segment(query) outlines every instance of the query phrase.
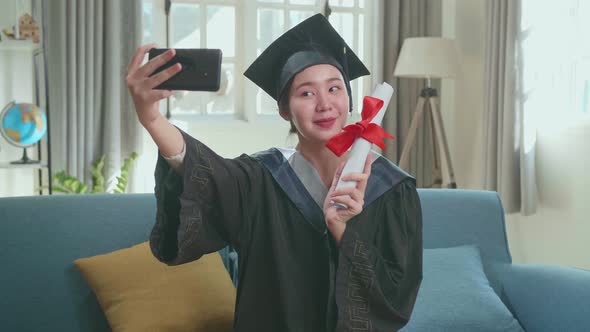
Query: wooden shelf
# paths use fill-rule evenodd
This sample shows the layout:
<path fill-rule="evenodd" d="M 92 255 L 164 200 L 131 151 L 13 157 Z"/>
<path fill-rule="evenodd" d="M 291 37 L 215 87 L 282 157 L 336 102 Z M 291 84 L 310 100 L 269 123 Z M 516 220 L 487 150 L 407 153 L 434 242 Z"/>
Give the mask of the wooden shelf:
<path fill-rule="evenodd" d="M 2 40 L 0 43 L 0 52 L 29 52 L 34 53 L 41 52 L 42 48 L 40 43 L 34 43 L 28 40 L 27 41 L 7 40 Z"/>
<path fill-rule="evenodd" d="M 0 169 L 38 169 L 47 168 L 47 163 L 27 164 L 11 164 L 10 162 L 6 161 L 0 161 Z"/>

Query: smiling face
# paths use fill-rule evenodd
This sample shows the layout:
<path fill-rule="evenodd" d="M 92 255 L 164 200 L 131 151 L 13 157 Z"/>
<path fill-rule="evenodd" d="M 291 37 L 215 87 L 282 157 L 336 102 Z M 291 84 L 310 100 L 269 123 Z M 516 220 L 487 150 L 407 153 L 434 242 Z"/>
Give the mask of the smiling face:
<path fill-rule="evenodd" d="M 326 64 L 321 64 L 308 67 L 294 77 L 288 92 L 289 103 L 288 112 L 281 111 L 281 116 L 287 120 L 291 120 L 297 130 L 300 142 L 319 144 L 324 144 L 332 137 L 340 132 L 345 124 L 349 108 L 349 99 L 342 74 L 336 67 Z"/>

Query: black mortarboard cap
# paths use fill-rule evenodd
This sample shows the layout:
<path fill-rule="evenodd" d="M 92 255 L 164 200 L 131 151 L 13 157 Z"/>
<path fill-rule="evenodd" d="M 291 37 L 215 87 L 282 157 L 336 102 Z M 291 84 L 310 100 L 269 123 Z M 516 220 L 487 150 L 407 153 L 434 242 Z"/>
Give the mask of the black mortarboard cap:
<path fill-rule="evenodd" d="M 371 73 L 322 14 L 317 14 L 300 23 L 286 32 L 269 45 L 265 50 L 249 67 L 243 74 L 247 77 L 278 102 L 285 92 L 285 88 L 294 76 L 308 67 L 319 64 L 332 64 L 342 72 L 348 93 L 352 97 L 349 81 Z"/>

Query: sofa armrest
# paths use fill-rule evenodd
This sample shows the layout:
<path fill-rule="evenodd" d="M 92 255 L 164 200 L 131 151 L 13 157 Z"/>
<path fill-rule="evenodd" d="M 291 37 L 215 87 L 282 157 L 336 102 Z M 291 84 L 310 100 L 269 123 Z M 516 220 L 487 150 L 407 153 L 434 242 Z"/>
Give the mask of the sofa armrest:
<path fill-rule="evenodd" d="M 524 328 L 529 332 L 546 331 L 588 331 L 590 327 L 590 271 L 566 267 L 543 265 L 519 265 L 515 264 L 506 269 L 501 278 L 508 301 L 511 308 Z"/>

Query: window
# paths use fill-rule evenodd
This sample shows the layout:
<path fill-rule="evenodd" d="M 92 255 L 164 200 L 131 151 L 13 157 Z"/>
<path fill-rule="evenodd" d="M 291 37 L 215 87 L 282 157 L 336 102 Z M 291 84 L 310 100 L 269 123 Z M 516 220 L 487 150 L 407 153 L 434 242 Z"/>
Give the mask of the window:
<path fill-rule="evenodd" d="M 569 120 L 590 115 L 590 44 L 585 41 L 590 33 L 590 2 L 579 0 L 566 0 L 558 2 L 543 0 L 523 0 L 522 5 L 521 27 L 522 33 L 521 43 L 523 70 L 522 81 L 524 96 L 525 123 L 531 123 L 537 126 L 554 125 L 565 119 Z"/>
<path fill-rule="evenodd" d="M 169 15 L 167 20 L 164 8 L 165 0 L 143 0 L 143 43 L 155 42 L 164 47 L 167 39 L 169 47 L 182 48 L 220 48 L 223 53 L 221 87 L 219 92 L 194 92 L 176 93 L 168 103 L 162 103 L 175 118 L 186 119 L 202 116 L 251 120 L 255 117 L 275 116 L 277 111 L 276 102 L 269 96 L 247 79 L 242 74 L 250 63 L 273 41 L 284 32 L 303 20 L 321 11 L 325 0 L 260 0 L 252 1 L 230 0 L 172 0 Z M 329 2 L 332 10 L 329 20 L 332 24 L 366 65 L 371 68 L 371 39 L 365 37 L 370 29 L 367 18 L 371 13 L 370 2 L 362 0 L 333 0 Z M 352 82 L 353 98 L 357 111 L 362 103 L 362 96 L 371 92 L 368 79 L 361 78 Z"/>

